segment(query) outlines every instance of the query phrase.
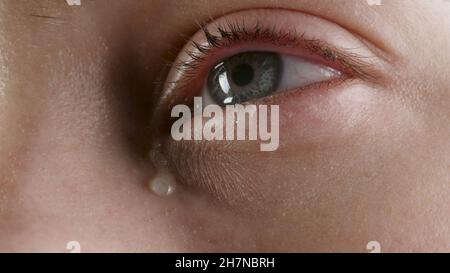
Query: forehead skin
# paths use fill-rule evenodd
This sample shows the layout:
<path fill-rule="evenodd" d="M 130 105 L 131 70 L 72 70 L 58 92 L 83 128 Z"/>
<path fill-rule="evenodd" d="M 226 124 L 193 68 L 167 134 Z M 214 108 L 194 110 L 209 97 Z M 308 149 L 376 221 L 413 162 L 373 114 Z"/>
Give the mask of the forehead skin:
<path fill-rule="evenodd" d="M 450 152 L 448 120 L 450 116 L 450 53 L 450 2 L 442 0 L 383 0 L 381 6 L 371 6 L 361 0 L 306 0 L 302 1 L 246 0 L 213 1 L 169 0 L 134 1 L 124 0 L 81 0 L 82 6 L 69 6 L 63 1 L 6 0 L 0 2 L 0 154 L 0 251 L 65 251 L 66 242 L 76 239 L 81 242 L 84 251 L 174 251 L 273 250 L 274 241 L 265 241 L 264 233 L 255 234 L 246 228 L 249 224 L 221 207 L 207 207 L 208 202 L 191 193 L 165 200 L 150 195 L 142 183 L 153 174 L 144 158 L 146 144 L 142 140 L 150 134 L 147 123 L 152 104 L 160 92 L 155 83 L 163 80 L 166 73 L 165 62 L 175 59 L 178 50 L 198 29 L 198 25 L 224 14 L 257 7 L 294 9 L 330 20 L 358 35 L 375 53 L 389 62 L 391 70 L 386 85 L 419 115 L 429 128 L 427 137 L 436 144 L 421 164 L 426 168 L 430 162 L 439 162 L 428 182 L 420 191 L 435 196 L 428 210 L 436 212 L 432 220 L 449 211 L 448 202 L 432 188 L 445 188 L 441 183 L 449 183 Z M 391 250 L 441 250 L 446 247 L 433 245 L 434 240 L 450 241 L 444 234 L 447 222 L 443 219 L 435 224 L 440 227 L 438 235 L 430 235 L 430 246 L 418 241 L 414 246 L 403 246 L 401 239 L 394 242 Z M 329 250 L 365 251 L 365 245 L 346 243 L 330 238 L 336 245 Z M 305 244 L 305 250 L 328 250 Z M 389 226 L 378 235 L 389 237 Z M 405 215 L 415 218 L 414 212 L 406 211 Z M 290 250 L 281 242 L 279 250 Z M 221 223 L 226 218 L 231 224 Z"/>

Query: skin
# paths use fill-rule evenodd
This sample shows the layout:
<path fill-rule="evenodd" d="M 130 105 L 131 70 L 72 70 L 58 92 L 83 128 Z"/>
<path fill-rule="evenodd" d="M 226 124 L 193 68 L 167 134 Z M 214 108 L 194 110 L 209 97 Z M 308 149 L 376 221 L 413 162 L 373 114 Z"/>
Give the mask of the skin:
<path fill-rule="evenodd" d="M 0 2 L 0 198 L 0 252 L 64 252 L 68 241 L 79 241 L 83 252 L 120 251 L 281 251 L 366 252 L 367 241 L 379 241 L 383 252 L 414 251 L 450 251 L 450 140 L 450 54 L 450 2 L 441 0 L 419 1 L 383 1 L 383 6 L 370 6 L 364 1 L 343 0 L 267 1 L 159 1 L 82 1 L 81 7 L 70 7 L 63 1 L 10 1 Z M 164 149 L 157 159 L 166 160 L 179 181 L 176 192 L 168 197 L 159 197 L 148 191 L 146 183 L 158 170 L 146 156 L 157 127 L 149 118 L 163 119 L 153 112 L 162 90 L 156 82 L 164 82 L 168 72 L 164 65 L 165 60 L 173 60 L 185 42 L 184 37 L 191 37 L 198 29 L 198 24 L 238 10 L 275 7 L 306 13 L 332 22 L 356 36 L 364 38 L 382 66 L 380 81 L 375 84 L 364 81 L 327 90 L 323 100 L 310 91 L 286 104 L 302 120 L 288 132 L 285 125 L 280 127 L 280 148 L 276 153 L 258 154 L 252 145 L 240 144 L 227 149 L 216 143 L 191 144 L 163 139 Z M 226 192 L 221 187 L 221 181 L 238 187 Z M 207 190 L 206 183 L 218 183 L 219 191 Z M 324 112 L 314 112 L 314 106 L 324 106 Z M 321 118 L 318 124 L 307 118 Z M 253 156 L 239 154 L 243 149 Z M 220 150 L 221 157 L 213 157 Z M 239 173 L 233 176 L 227 170 Z"/>

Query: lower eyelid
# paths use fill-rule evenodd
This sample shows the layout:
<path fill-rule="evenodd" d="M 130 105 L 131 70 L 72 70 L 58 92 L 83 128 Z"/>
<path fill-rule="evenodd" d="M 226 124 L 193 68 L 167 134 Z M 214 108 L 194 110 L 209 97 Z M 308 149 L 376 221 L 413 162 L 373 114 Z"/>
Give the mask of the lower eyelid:
<path fill-rule="evenodd" d="M 259 183 L 265 180 L 257 175 L 268 173 L 255 168 L 248 168 L 244 163 L 252 162 L 256 159 L 261 158 L 261 153 L 258 145 L 253 145 L 251 141 L 233 141 L 225 144 L 219 141 L 203 141 L 199 142 L 181 141 L 172 141 L 170 137 L 165 147 L 171 166 L 175 169 L 183 185 L 209 194 L 218 200 L 232 206 L 236 204 L 247 204 L 249 194 L 257 200 L 252 200 L 251 206 L 256 206 L 255 201 L 270 202 L 263 193 L 271 191 L 269 185 Z M 294 155 L 303 147 L 308 147 L 305 152 L 317 143 L 327 143 L 331 149 L 338 143 L 334 138 L 345 139 L 346 135 L 355 132 L 350 127 L 340 130 L 344 126 L 354 126 L 347 123 L 346 119 L 355 120 L 354 115 L 362 116 L 366 111 L 368 103 L 377 100 L 366 86 L 357 84 L 359 80 L 355 79 L 347 88 L 341 85 L 333 90 L 325 90 L 324 86 L 301 92 L 288 92 L 271 97 L 271 103 L 283 105 L 280 109 L 280 147 L 275 154 L 267 154 L 266 160 L 273 156 L 282 155 L 284 159 Z"/>

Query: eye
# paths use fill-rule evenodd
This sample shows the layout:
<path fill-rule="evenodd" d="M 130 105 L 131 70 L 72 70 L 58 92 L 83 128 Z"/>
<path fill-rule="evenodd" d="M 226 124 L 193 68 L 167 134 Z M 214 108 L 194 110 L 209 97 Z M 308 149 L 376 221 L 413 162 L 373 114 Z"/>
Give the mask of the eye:
<path fill-rule="evenodd" d="M 342 42 L 344 35 L 336 35 L 336 43 L 343 43 L 342 47 L 337 47 L 316 35 L 311 33 L 320 32 L 320 26 L 313 23 L 304 27 L 305 32 L 301 34 L 290 25 L 281 24 L 278 28 L 275 18 L 270 22 L 261 23 L 257 17 L 250 20 L 243 20 L 216 22 L 204 27 L 192 37 L 179 54 L 167 78 L 162 99 L 169 107 L 180 103 L 189 104 L 194 96 L 202 95 L 204 104 L 217 104 L 221 106 L 240 103 L 253 102 L 265 97 L 274 97 L 284 91 L 304 90 L 314 86 L 319 89 L 318 83 L 328 85 L 335 79 L 365 78 L 370 74 L 365 70 L 368 66 L 358 52 L 364 47 L 355 47 L 353 41 L 347 45 Z M 323 36 L 328 39 L 333 36 L 327 33 L 328 29 L 322 28 Z M 352 48 L 352 52 L 345 49 Z"/>
<path fill-rule="evenodd" d="M 242 11 L 223 16 L 204 25 L 190 38 L 178 53 L 165 80 L 161 96 L 152 116 L 162 115 L 169 117 L 160 130 L 171 126 L 170 111 L 175 105 L 182 104 L 193 107 L 194 97 L 203 96 L 203 105 L 214 104 L 221 106 L 233 104 L 265 102 L 282 106 L 283 111 L 290 111 L 291 115 L 298 110 L 297 106 L 301 99 L 312 95 L 317 96 L 316 103 L 328 91 L 341 90 L 340 86 L 343 82 L 360 81 L 375 82 L 378 74 L 376 64 L 372 62 L 371 52 L 363 42 L 338 26 L 320 19 L 293 11 L 257 9 L 256 10 Z"/>
<path fill-rule="evenodd" d="M 214 103 L 222 106 L 231 104 L 242 103 L 271 95 L 274 93 L 295 88 L 301 88 L 315 83 L 327 81 L 341 76 L 340 72 L 330 67 L 313 63 L 301 58 L 286 54 L 279 54 L 275 52 L 262 51 L 240 53 L 223 60 L 213 67 L 209 73 L 203 89 L 202 96 L 206 104 L 210 104 Z"/>
<path fill-rule="evenodd" d="M 254 204 L 266 204 L 272 209 L 273 196 L 279 196 L 281 201 L 290 190 L 292 185 L 298 185 L 298 177 L 291 174 L 306 153 L 315 158 L 315 148 L 327 155 L 334 144 L 340 145 L 348 141 L 346 136 L 360 131 L 351 131 L 355 119 L 365 106 L 360 99 L 366 97 L 371 100 L 371 85 L 384 75 L 384 62 L 371 51 L 372 44 L 359 35 L 355 35 L 339 25 L 325 19 L 293 10 L 273 9 L 251 9 L 229 13 L 205 23 L 190 37 L 176 54 L 161 90 L 160 100 L 155 108 L 152 121 L 160 131 L 154 145 L 155 153 L 163 154 L 165 164 L 183 185 L 209 194 L 216 199 L 232 205 L 264 211 L 263 207 Z M 266 126 L 279 129 L 279 149 L 268 154 L 262 153 L 258 141 L 206 140 L 192 141 L 176 140 L 171 133 L 172 125 L 181 120 L 184 128 L 192 128 L 193 136 L 207 128 L 206 123 L 217 116 L 205 117 L 204 112 L 195 117 L 197 96 L 202 96 L 202 106 L 213 104 L 221 106 L 232 104 L 252 104 L 279 108 L 279 120 L 275 120 L 279 127 Z M 181 105 L 188 114 L 175 121 L 171 115 L 173 108 Z M 221 122 L 222 128 L 227 132 L 227 125 L 234 123 L 234 119 L 227 120 L 226 116 Z M 265 116 L 268 126 L 269 116 L 257 111 L 257 118 Z M 226 110 L 234 107 L 208 107 L 212 109 Z M 264 127 L 258 122 L 258 130 Z M 309 161 L 305 161 L 305 166 L 310 166 Z M 284 186 L 278 188 L 280 180 Z M 244 126 L 247 132 L 250 126 Z"/>

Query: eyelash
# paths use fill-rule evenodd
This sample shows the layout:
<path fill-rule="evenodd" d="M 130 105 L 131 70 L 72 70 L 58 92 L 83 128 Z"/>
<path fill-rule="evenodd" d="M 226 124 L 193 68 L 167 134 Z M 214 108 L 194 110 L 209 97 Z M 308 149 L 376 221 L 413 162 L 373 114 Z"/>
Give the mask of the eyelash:
<path fill-rule="evenodd" d="M 326 62 L 334 66 L 349 78 L 354 77 L 369 81 L 375 82 L 376 78 L 370 70 L 370 66 L 364 61 L 365 57 L 354 54 L 343 49 L 338 49 L 318 40 L 306 39 L 304 34 L 299 34 L 294 30 L 290 30 L 286 31 L 275 27 L 267 27 L 258 22 L 252 27 L 247 27 L 244 23 L 234 22 L 228 22 L 223 25 L 215 25 L 215 31 L 218 35 L 213 34 L 205 25 L 200 26 L 208 45 L 202 45 L 194 41 L 189 41 L 196 50 L 185 50 L 185 53 L 189 56 L 189 60 L 172 64 L 172 66 L 184 75 L 182 80 L 170 84 L 177 84 L 184 86 L 198 76 L 200 69 L 206 61 L 206 58 L 215 50 L 234 46 L 240 43 L 264 43 L 285 48 L 300 48 L 321 58 Z"/>

